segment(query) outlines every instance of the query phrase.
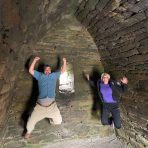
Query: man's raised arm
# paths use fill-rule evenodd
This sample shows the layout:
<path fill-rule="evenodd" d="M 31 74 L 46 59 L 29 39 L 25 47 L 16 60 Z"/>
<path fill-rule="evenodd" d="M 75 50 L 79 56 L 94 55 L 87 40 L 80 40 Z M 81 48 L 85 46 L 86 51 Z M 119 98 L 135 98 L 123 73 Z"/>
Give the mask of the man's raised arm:
<path fill-rule="evenodd" d="M 39 57 L 35 57 L 35 58 L 29 68 L 29 73 L 32 75 L 34 75 L 34 68 L 37 61 L 41 59 Z"/>
<path fill-rule="evenodd" d="M 61 73 L 64 73 L 65 72 L 67 67 L 67 63 L 66 58 L 63 58 L 63 66 L 61 68 Z"/>

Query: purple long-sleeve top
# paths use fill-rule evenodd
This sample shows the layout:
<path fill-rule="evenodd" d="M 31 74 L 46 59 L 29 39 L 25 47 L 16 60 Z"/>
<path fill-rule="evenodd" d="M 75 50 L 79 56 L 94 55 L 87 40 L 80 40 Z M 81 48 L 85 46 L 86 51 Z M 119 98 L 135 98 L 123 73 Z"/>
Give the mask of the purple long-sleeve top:
<path fill-rule="evenodd" d="M 109 84 L 104 84 L 102 81 L 100 84 L 100 91 L 103 97 L 104 102 L 109 103 L 116 103 L 116 102 L 113 98 L 112 94 L 112 90 Z"/>

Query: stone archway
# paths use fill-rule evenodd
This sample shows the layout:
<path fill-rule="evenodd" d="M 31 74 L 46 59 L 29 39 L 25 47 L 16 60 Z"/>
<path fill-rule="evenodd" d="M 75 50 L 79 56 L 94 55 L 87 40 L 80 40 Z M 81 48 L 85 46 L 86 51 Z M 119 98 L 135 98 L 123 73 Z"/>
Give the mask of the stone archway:
<path fill-rule="evenodd" d="M 129 142 L 135 147 L 142 147 L 147 145 L 147 96 L 147 64 L 148 58 L 147 41 L 148 33 L 147 22 L 148 6 L 146 0 L 132 0 L 128 1 L 122 0 L 98 0 L 86 0 L 76 1 L 62 0 L 64 1 L 56 0 L 54 2 L 45 0 L 43 1 L 16 1 L 9 0 L 5 1 L 1 1 L 0 4 L 1 11 L 0 12 L 0 32 L 1 36 L 0 41 L 0 48 L 1 52 L 0 57 L 0 99 L 1 109 L 0 120 L 5 121 L 8 110 L 13 98 L 15 99 L 14 94 L 17 89 L 16 84 L 20 77 L 29 79 L 26 70 L 28 65 L 27 60 L 32 55 L 41 55 L 44 60 L 52 63 L 55 68 L 58 54 L 63 55 L 67 52 L 68 59 L 74 63 L 74 74 L 76 70 L 76 91 L 80 96 L 88 92 L 88 88 L 82 76 L 82 68 L 86 72 L 91 72 L 94 64 L 101 72 L 105 70 L 110 72 L 115 79 L 119 79 L 123 74 L 128 76 L 130 80 L 130 90 L 128 94 L 123 97 L 122 106 L 122 114 L 124 129 L 123 131 L 118 131 L 118 134 Z M 82 80 L 81 86 L 85 91 L 78 90 L 80 83 Z M 69 28 L 64 28 L 66 23 L 70 23 Z M 76 23 L 76 17 L 79 22 L 79 25 Z M 72 19 L 70 14 L 74 14 Z M 24 85 L 23 81 L 19 83 Z M 74 33 L 78 32 L 78 36 Z M 23 71 L 23 75 L 19 74 Z M 86 42 L 83 41 L 84 37 Z"/>

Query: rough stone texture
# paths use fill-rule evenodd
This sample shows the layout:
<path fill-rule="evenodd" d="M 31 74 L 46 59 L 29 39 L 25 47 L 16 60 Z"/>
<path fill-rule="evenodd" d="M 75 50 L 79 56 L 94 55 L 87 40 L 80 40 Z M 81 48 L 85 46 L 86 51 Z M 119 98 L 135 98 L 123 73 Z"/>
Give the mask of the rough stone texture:
<path fill-rule="evenodd" d="M 14 85 L 17 78 L 17 74 L 25 67 L 25 63 L 27 59 L 33 52 L 34 44 L 43 37 L 51 26 L 61 19 L 61 17 L 64 17 L 64 14 L 74 11 L 76 9 L 70 9 L 76 7 L 77 3 L 70 2 L 69 4 L 67 0 L 62 1 L 58 0 L 54 1 L 55 2 L 45 0 L 43 1 L 38 0 L 36 1 L 28 1 L 24 0 L 20 1 L 10 0 L 1 0 L 0 3 L 0 48 L 1 52 L 0 57 L 0 83 L 4 85 L 4 86 L 0 86 L 0 90 L 3 87 L 3 92 L 7 84 L 11 87 L 7 90 L 7 94 L 9 94 L 6 99 L 8 101 L 2 100 L 3 96 L 0 93 L 0 98 L 2 104 L 4 108 L 0 116 L 0 123 L 3 124 L 5 114 L 8 110 L 9 104 L 12 98 L 11 91 L 15 85 Z"/>
<path fill-rule="evenodd" d="M 122 133 L 118 132 L 117 133 L 131 143 L 133 147 L 147 147 L 147 138 L 148 132 L 146 127 L 148 118 L 147 117 L 148 114 L 147 109 L 148 106 L 147 101 L 148 96 L 146 92 L 148 89 L 148 76 L 147 78 L 148 72 L 147 68 L 148 56 L 148 47 L 146 43 L 148 36 L 148 26 L 147 28 L 148 21 L 147 17 L 148 1 L 144 0 L 137 1 L 133 0 L 128 1 L 120 0 L 116 0 L 110 1 L 106 0 L 96 1 L 94 2 L 90 0 L 86 1 L 82 1 L 79 7 L 76 12 L 77 19 L 87 28 L 94 40 L 98 48 L 105 71 L 110 72 L 117 80 L 121 76 L 126 75 L 129 79 L 130 90 L 128 95 L 126 96 L 126 100 L 123 96 L 122 107 L 122 116 L 124 129 Z M 122 135 L 126 134 L 126 138 Z M 92 5 L 88 4 L 92 2 Z M 123 111 L 126 110 L 126 113 Z"/>
<path fill-rule="evenodd" d="M 41 62 L 50 62 L 54 69 L 57 65 L 58 56 L 66 56 L 70 62 L 74 64 L 74 68 L 76 92 L 75 95 L 79 98 L 84 97 L 84 94 L 90 93 L 93 99 L 93 94 L 84 80 L 82 72 L 91 73 L 100 73 L 104 70 L 111 73 L 112 76 L 117 79 L 125 74 L 129 79 L 129 93 L 123 97 L 121 106 L 123 123 L 123 131 L 117 131 L 117 135 L 125 139 L 134 147 L 147 147 L 148 123 L 147 111 L 148 69 L 148 47 L 147 43 L 148 39 L 148 0 L 64 0 L 56 0 L 52 1 L 44 0 L 43 1 L 23 0 L 19 1 L 15 0 L 1 0 L 0 3 L 0 83 L 0 118 L 1 128 L 7 122 L 7 113 L 16 89 L 16 83 L 20 72 L 28 69 L 29 58 L 38 54 L 44 60 Z M 74 16 L 80 22 L 83 26 L 76 22 Z"/>
<path fill-rule="evenodd" d="M 24 123 L 22 119 L 26 105 L 31 106 L 31 104 L 28 104 L 28 98 L 30 98 L 30 92 L 32 85 L 32 79 L 26 71 L 22 71 L 19 76 L 16 87 L 16 91 L 14 92 L 14 96 L 8 115 L 8 119 L 5 125 L 0 128 L 1 133 L 0 134 L 0 144 L 2 148 L 31 147 L 43 147 L 47 148 L 52 147 L 56 148 L 60 147 L 65 148 L 81 147 L 83 148 L 88 147 L 88 148 L 92 147 L 96 148 L 98 147 L 107 148 L 109 145 L 114 148 L 126 148 L 126 144 L 116 138 L 113 128 L 108 126 L 103 126 L 100 121 L 100 117 L 96 117 L 91 115 L 92 99 L 91 94 L 86 94 L 80 97 L 76 96 L 65 98 L 57 95 L 56 100 L 60 110 L 63 118 L 63 122 L 62 125 L 56 126 L 49 124 L 49 120 L 45 119 L 41 121 L 36 125 L 35 129 L 32 133 L 32 138 L 25 140 L 22 136 Z M 29 114 L 32 112 L 30 110 Z"/>

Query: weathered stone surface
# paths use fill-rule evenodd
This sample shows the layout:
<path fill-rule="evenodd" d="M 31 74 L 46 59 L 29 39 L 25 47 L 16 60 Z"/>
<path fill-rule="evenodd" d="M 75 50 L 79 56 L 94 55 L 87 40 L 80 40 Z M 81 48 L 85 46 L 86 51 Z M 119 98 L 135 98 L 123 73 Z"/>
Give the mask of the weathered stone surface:
<path fill-rule="evenodd" d="M 148 19 L 147 18 L 147 14 L 148 4 L 146 0 L 138 1 L 131 0 L 129 1 L 103 1 L 102 7 L 101 5 L 102 1 L 99 1 L 96 5 L 94 10 L 90 10 L 86 18 L 81 19 L 81 13 L 85 12 L 85 6 L 83 9 L 79 8 L 78 20 L 86 27 L 94 39 L 95 43 L 97 44 L 98 50 L 101 56 L 101 60 L 106 71 L 109 71 L 117 77 L 119 76 L 128 75 L 130 84 L 129 82 L 130 89 L 134 92 L 131 94 L 137 94 L 137 89 L 144 92 L 147 91 L 147 76 L 148 72 L 147 67 L 148 55 L 147 57 L 148 48 L 147 44 L 148 32 L 147 23 Z M 126 116 L 122 116 L 125 123 L 124 127 L 129 129 L 122 132 L 120 136 L 124 138 L 131 143 L 133 147 L 145 147 L 148 145 L 137 140 L 135 134 L 141 135 L 145 133 L 144 130 L 142 132 L 138 131 L 138 123 L 137 119 L 141 119 L 140 121 L 141 129 L 145 129 L 146 122 L 148 118 L 147 117 L 146 105 L 147 106 L 146 100 L 144 95 L 137 97 L 133 100 L 138 103 L 132 103 L 131 96 L 128 96 L 129 102 L 126 103 L 131 107 L 127 107 L 125 103 L 124 104 L 125 110 L 129 110 L 130 117 Z M 129 139 L 130 135 L 133 135 L 130 141 Z M 143 102 L 139 103 L 140 99 Z M 133 121 L 130 123 L 129 123 L 131 119 Z M 137 113 L 141 110 L 140 114 Z"/>
<path fill-rule="evenodd" d="M 3 74 L 4 73 L 6 64 L 5 63 L 1 63 L 0 68 L 0 78 L 2 78 Z"/>
<path fill-rule="evenodd" d="M 17 89 L 15 86 L 18 78 L 25 79 L 17 86 L 33 84 L 26 81 L 31 79 L 31 77 L 27 78 L 28 74 L 20 76 L 20 73 L 28 71 L 28 68 L 32 58 L 36 56 L 40 56 L 42 60 L 41 62 L 50 63 L 54 69 L 57 67 L 57 59 L 64 56 L 74 65 L 74 69 L 76 92 L 75 94 L 80 100 L 88 97 L 84 94 L 92 94 L 88 85 L 85 81 L 83 76 L 83 72 L 92 74 L 96 72 L 99 74 L 105 70 L 110 72 L 117 79 L 125 74 L 129 79 L 129 89 L 131 94 L 126 96 L 125 97 L 124 109 L 122 108 L 122 114 L 124 130 L 119 135 L 131 143 L 129 146 L 133 145 L 133 147 L 147 147 L 147 99 L 146 101 L 148 86 L 147 88 L 148 62 L 148 44 L 148 1 L 146 0 L 93 0 L 79 0 L 71 1 L 67 0 L 43 1 L 38 0 L 34 1 L 25 1 L 1 0 L 0 3 L 0 55 L 0 90 L 1 94 L 0 99 L 0 121 L 4 120 L 4 119 L 9 107 L 13 93 Z M 75 115 L 79 115 L 83 120 L 84 111 L 86 111 L 86 115 L 90 117 L 88 104 L 91 102 L 87 102 L 86 107 L 80 105 L 78 109 L 74 109 L 71 117 L 74 121 L 79 120 Z M 91 130 L 89 126 L 85 124 L 82 126 L 78 124 L 78 129 L 73 129 L 81 137 L 97 132 L 97 127 Z M 23 102 L 25 98 L 24 96 L 28 97 L 30 92 L 24 91 L 23 97 L 20 92 L 16 92 Z M 11 129 L 8 133 L 10 140 L 15 135 L 15 131 Z M 19 112 L 16 116 L 10 117 L 10 121 L 16 121 L 19 117 Z M 14 114 L 21 111 L 21 107 L 16 100 L 17 111 Z M 55 134 L 48 133 L 54 140 L 57 138 L 58 132 Z M 45 133 L 38 137 L 38 130 L 36 133 L 36 139 L 43 138 Z M 61 136 L 66 137 L 72 135 L 66 132 Z M 67 117 L 69 113 L 66 113 L 65 120 L 70 121 L 72 120 Z M 13 142 L 8 140 L 8 147 L 12 146 Z M 22 147 L 20 143 L 15 147 Z M 88 129 L 85 133 L 79 132 Z M 108 132 L 101 132 L 105 135 Z M 31 90 L 31 86 L 27 88 Z M 78 19 L 79 23 L 75 20 Z M 69 127 L 74 125 L 73 123 Z"/>
<path fill-rule="evenodd" d="M 0 92 L 2 88 L 4 83 L 5 83 L 3 79 L 0 79 Z"/>
<path fill-rule="evenodd" d="M 58 147 L 59 144 L 63 145 L 62 141 L 64 141 L 68 144 L 70 142 L 75 142 L 75 144 L 80 144 L 82 147 L 84 143 L 80 141 L 88 139 L 88 140 L 94 141 L 88 145 L 96 147 L 99 145 L 97 144 L 107 146 L 106 142 L 113 141 L 109 144 L 117 147 L 121 146 L 123 148 L 125 147 L 125 144 L 117 140 L 113 133 L 113 129 L 107 126 L 103 126 L 98 119 L 99 118 L 93 117 L 92 119 L 91 110 L 92 102 L 91 95 L 84 96 L 84 94 L 81 96 L 75 96 L 72 98 L 62 98 L 59 95 L 56 99 L 63 118 L 63 124 L 58 126 L 50 125 L 47 120 L 42 120 L 36 125 L 35 129 L 32 134 L 33 137 L 27 141 L 22 139 L 21 135 L 23 131 L 23 127 L 19 124 L 21 119 L 21 115 L 23 114 L 25 108 L 25 104 L 28 100 L 28 93 L 32 84 L 30 83 L 31 79 L 27 79 L 28 75 L 22 71 L 20 74 L 21 75 L 17 82 L 17 90 L 13 99 L 11 106 L 9 110 L 8 119 L 5 125 L 4 131 L 4 135 L 1 136 L 4 141 L 2 141 L 2 147 L 10 147 L 14 146 L 23 147 L 29 146 L 32 147 L 36 145 L 43 147 L 54 145 Z M 100 141 L 104 140 L 104 144 Z M 25 84 L 24 82 L 25 79 Z"/>
<path fill-rule="evenodd" d="M 144 80 L 140 80 L 139 83 L 139 88 L 143 89 L 141 90 L 146 90 L 147 92 L 148 88 L 148 80 L 146 79 Z"/>
<path fill-rule="evenodd" d="M 139 62 L 143 61 L 147 61 L 148 59 L 148 54 L 144 54 L 146 55 L 136 55 L 132 56 L 129 60 L 129 63 Z"/>
<path fill-rule="evenodd" d="M 9 91 L 10 89 L 10 84 L 4 84 L 0 92 L 0 95 L 5 93 Z"/>
<path fill-rule="evenodd" d="M 19 9 L 13 0 L 6 0 L 8 1 L 3 1 L 3 5 L 1 6 L 2 14 L 1 12 L 2 16 L 3 21 L 2 19 L 2 21 L 4 26 L 7 26 L 7 24 L 10 28 L 17 27 L 20 23 Z M 8 13 L 5 13 L 6 12 Z"/>
<path fill-rule="evenodd" d="M 0 97 L 0 105 L 1 103 L 0 112 L 1 112 L 0 117 L 0 124 L 3 124 L 6 118 L 6 117 L 10 103 L 9 96 L 10 96 L 9 93 L 4 93 L 6 94 L 2 94 Z"/>

